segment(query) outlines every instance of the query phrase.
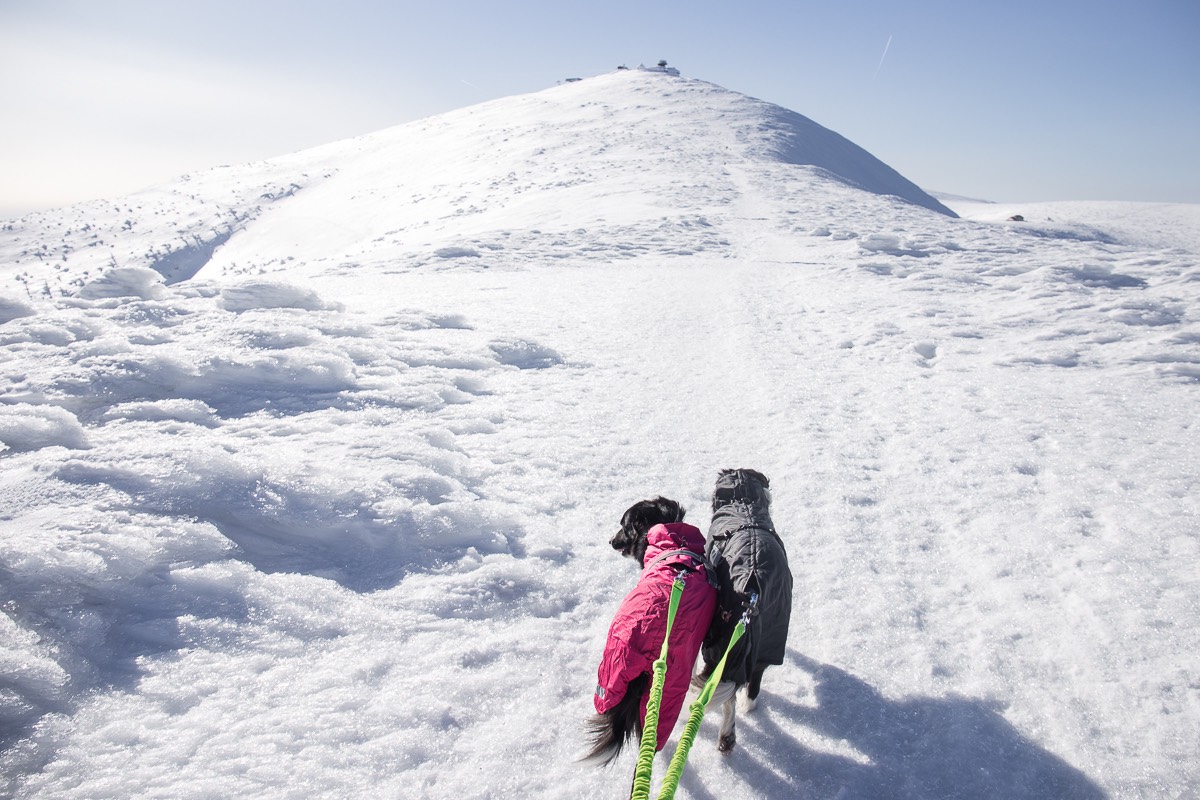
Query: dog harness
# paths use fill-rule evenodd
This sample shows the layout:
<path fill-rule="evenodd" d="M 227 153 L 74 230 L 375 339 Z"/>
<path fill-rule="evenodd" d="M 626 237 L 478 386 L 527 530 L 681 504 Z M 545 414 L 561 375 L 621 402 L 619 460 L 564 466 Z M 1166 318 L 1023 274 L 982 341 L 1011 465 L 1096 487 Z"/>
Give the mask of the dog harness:
<path fill-rule="evenodd" d="M 676 549 L 661 553 L 644 566 L 643 572 L 647 571 L 672 556 L 682 556 L 690 560 L 692 564 L 687 564 L 682 561 L 668 566 L 677 566 L 681 569 L 691 572 L 697 571 L 700 567 L 704 567 L 704 574 L 709 585 L 719 591 L 719 584 L 714 571 L 707 558 L 703 555 L 687 549 Z"/>

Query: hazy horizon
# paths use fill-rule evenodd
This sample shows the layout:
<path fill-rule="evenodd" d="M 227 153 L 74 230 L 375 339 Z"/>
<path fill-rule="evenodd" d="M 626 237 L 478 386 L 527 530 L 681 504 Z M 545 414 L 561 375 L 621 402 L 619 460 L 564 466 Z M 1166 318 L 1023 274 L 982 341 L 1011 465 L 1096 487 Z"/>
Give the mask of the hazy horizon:
<path fill-rule="evenodd" d="M 18 0 L 0 6 L 0 92 L 9 122 L 0 134 L 0 217 L 131 193 L 200 169 L 275 157 L 498 98 L 540 90 L 568 77 L 586 77 L 664 58 L 684 74 L 787 107 L 849 138 L 927 190 L 1000 201 L 1101 200 L 1200 202 L 1200 108 L 1194 92 L 1200 61 L 1193 39 L 1200 26 L 1200 7 L 1166 0 L 1131 7 L 1120 3 L 1007 4 L 1001 9 L 935 2 L 913 11 L 878 2 L 802 8 L 762 2 L 732 10 L 716 3 L 658 3 L 633 15 L 526 0 L 499 8 L 472 1 L 443 7 L 355 0 L 332 9 L 319 3 L 270 0 L 247 7 L 220 0 L 195 9 L 130 0 L 98 5 L 69 0 L 47 4 Z"/>

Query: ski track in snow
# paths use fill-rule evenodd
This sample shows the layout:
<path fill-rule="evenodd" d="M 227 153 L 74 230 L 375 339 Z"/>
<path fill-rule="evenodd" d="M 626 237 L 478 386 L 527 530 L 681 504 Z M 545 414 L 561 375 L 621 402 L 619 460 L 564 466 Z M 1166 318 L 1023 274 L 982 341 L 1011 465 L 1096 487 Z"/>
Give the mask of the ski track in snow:
<path fill-rule="evenodd" d="M 6 790 L 15 797 L 613 797 L 628 785 L 632 753 L 606 771 L 574 765 L 610 614 L 637 576 L 606 544 L 625 506 L 658 493 L 680 499 L 703 530 L 715 471 L 737 465 L 767 472 L 797 585 L 788 661 L 768 672 L 758 711 L 740 716 L 738 749 L 721 758 L 709 717 L 688 763 L 679 797 L 1181 797 L 1200 787 L 1194 756 L 1200 725 L 1196 394 L 1200 372 L 1196 209 L 1169 207 L 1150 217 L 1082 204 L 1023 208 L 1028 224 L 1003 222 L 1013 211 L 963 203 L 959 221 L 832 181 L 819 167 L 761 158 L 754 113 L 710 86 L 614 76 L 435 118 L 391 133 L 446 152 L 402 171 L 383 134 L 262 165 L 251 181 L 233 169 L 188 181 L 209 188 L 186 201 L 179 186 L 113 205 L 154 204 L 171 220 L 191 214 L 212 233 L 134 235 L 157 215 L 135 215 L 119 246 L 138 264 L 108 271 L 82 259 L 98 205 L 15 222 L 4 247 L 12 278 L 30 294 L 0 304 L 3 592 L 0 729 Z M 32 262 L 61 233 L 63 268 L 35 274 Z M 553 130 L 536 124 L 543 95 L 571 110 Z M 648 146 L 683 125 L 698 134 Z"/>

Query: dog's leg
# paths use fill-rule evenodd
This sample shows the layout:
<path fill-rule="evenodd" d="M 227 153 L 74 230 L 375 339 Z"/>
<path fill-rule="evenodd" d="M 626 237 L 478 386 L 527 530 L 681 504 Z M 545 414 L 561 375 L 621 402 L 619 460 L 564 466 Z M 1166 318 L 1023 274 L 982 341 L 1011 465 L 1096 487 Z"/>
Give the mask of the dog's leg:
<path fill-rule="evenodd" d="M 735 713 L 736 704 L 735 697 L 731 695 L 723 706 L 723 716 L 719 735 L 718 746 L 719 753 L 730 753 L 736 744 Z"/>
<path fill-rule="evenodd" d="M 764 665 L 756 668 L 753 672 L 751 678 L 742 707 L 743 712 L 748 713 L 753 712 L 757 705 L 757 698 L 760 693 L 762 678 L 768 666 Z"/>
<path fill-rule="evenodd" d="M 735 720 L 735 700 L 737 684 L 729 681 L 720 681 L 711 699 L 710 705 L 719 705 L 722 709 L 722 721 L 720 727 L 718 741 L 718 750 L 723 753 L 727 753 L 732 750 L 736 743 Z"/>

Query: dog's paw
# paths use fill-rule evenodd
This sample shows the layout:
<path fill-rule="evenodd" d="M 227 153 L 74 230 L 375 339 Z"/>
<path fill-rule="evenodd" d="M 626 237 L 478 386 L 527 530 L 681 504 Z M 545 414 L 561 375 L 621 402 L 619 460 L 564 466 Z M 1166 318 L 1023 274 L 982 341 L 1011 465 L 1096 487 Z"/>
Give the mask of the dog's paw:
<path fill-rule="evenodd" d="M 743 697 L 741 700 L 739 710 L 743 713 L 748 714 L 753 712 L 757 707 L 757 698 Z"/>
<path fill-rule="evenodd" d="M 718 743 L 718 750 L 720 753 L 727 754 L 733 750 L 736 744 L 736 731 L 731 731 L 730 733 L 720 736 Z"/>

